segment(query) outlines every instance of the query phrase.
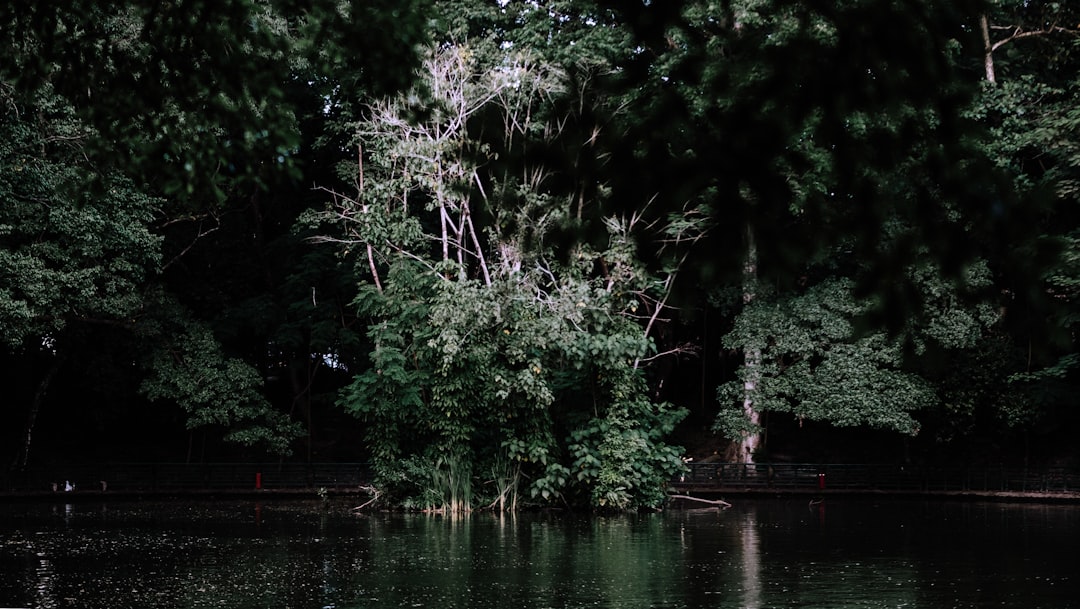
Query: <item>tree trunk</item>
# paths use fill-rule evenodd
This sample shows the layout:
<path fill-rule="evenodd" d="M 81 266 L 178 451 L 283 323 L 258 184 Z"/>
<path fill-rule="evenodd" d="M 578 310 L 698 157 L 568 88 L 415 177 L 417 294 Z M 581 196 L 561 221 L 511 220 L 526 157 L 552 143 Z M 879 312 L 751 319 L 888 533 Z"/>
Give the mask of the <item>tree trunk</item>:
<path fill-rule="evenodd" d="M 313 419 L 311 393 L 316 374 L 319 368 L 319 362 L 308 359 L 301 360 L 297 359 L 289 367 L 289 376 L 292 393 L 292 400 L 289 415 L 292 419 L 298 406 L 301 408 L 307 427 L 306 450 L 306 463 L 312 463 L 314 438 L 313 431 Z M 304 374 L 303 381 L 300 377 L 301 367 Z"/>
<path fill-rule="evenodd" d="M 63 362 L 63 357 L 58 355 L 53 357 L 53 362 L 38 386 L 31 403 L 24 431 L 24 442 L 12 465 L 12 470 L 25 470 L 28 464 L 32 443 L 32 438 L 37 416 L 52 381 L 56 375 Z"/>
<path fill-rule="evenodd" d="M 363 201 L 363 193 L 365 184 L 364 179 L 363 150 L 361 144 L 357 143 L 357 159 L 358 167 L 356 181 L 356 187 L 357 193 L 356 200 L 359 202 Z M 383 293 L 382 287 L 375 260 L 374 249 L 369 241 L 366 245 L 366 251 L 369 267 L 373 278 L 374 284 L 379 294 Z M 365 215 L 368 211 L 368 207 L 365 203 L 361 208 Z"/>
<path fill-rule="evenodd" d="M 996 83 L 996 78 L 994 69 L 993 54 L 993 46 L 990 40 L 988 18 L 984 13 L 979 19 L 982 38 L 984 45 L 984 67 L 986 80 L 991 83 Z"/>
<path fill-rule="evenodd" d="M 762 354 L 760 348 L 755 346 L 744 352 L 744 373 L 743 410 L 744 414 L 753 427 L 757 428 L 760 424 L 759 414 L 755 407 L 755 395 L 760 382 Z M 749 306 L 756 297 L 757 279 L 757 250 L 752 226 L 746 226 L 747 255 L 743 273 L 743 306 Z M 755 432 L 746 432 L 738 444 L 735 457 L 737 463 L 754 463 L 754 452 L 760 447 L 761 435 Z"/>

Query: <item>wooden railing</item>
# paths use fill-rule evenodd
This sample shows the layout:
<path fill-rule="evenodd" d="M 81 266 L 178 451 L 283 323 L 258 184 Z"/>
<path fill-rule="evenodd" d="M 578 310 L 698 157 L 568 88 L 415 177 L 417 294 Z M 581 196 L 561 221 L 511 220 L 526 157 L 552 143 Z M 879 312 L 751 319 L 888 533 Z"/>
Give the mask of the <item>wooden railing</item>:
<path fill-rule="evenodd" d="M 72 464 L 33 468 L 19 472 L 8 472 L 0 477 L 0 491 L 40 491 L 64 491 L 67 484 L 72 484 L 77 491 L 143 491 L 158 492 L 203 490 L 284 489 L 339 489 L 359 486 L 370 483 L 372 478 L 370 465 L 362 463 L 203 463 L 195 464 L 173 463 L 118 463 L 114 464 Z"/>
<path fill-rule="evenodd" d="M 689 463 L 687 472 L 674 481 L 675 485 L 683 488 L 736 489 L 843 489 L 913 491 L 959 491 L 1045 493 L 1065 493 L 1080 492 L 1080 471 L 1064 468 L 1023 468 L 998 466 L 960 467 L 941 465 L 918 466 L 877 464 L 799 464 L 783 463 L 743 464 L 721 463 Z"/>
<path fill-rule="evenodd" d="M 686 472 L 671 481 L 675 488 L 689 490 L 786 490 L 811 492 L 815 490 L 930 491 L 938 492 L 961 491 L 1029 493 L 1080 493 L 1080 471 L 1066 468 L 958 467 L 941 464 L 921 466 L 876 464 L 813 464 L 767 463 L 750 465 L 726 463 L 688 463 Z M 362 463 L 115 463 L 111 464 L 73 464 L 34 468 L 25 471 L 0 473 L 0 492 L 40 492 L 63 491 L 67 482 L 78 491 L 178 492 L 182 491 L 326 489 L 331 490 L 355 489 L 372 482 L 371 465 Z"/>

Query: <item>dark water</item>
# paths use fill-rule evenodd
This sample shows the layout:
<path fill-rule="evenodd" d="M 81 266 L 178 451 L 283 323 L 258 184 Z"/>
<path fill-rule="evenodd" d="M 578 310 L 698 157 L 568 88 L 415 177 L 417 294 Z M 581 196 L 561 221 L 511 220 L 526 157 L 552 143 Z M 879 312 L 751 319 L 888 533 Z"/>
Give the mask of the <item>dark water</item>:
<path fill-rule="evenodd" d="M 1080 607 L 1080 507 L 1062 506 L 829 499 L 823 506 L 808 506 L 804 500 L 737 501 L 732 510 L 594 518 L 547 514 L 500 517 L 488 514 L 455 519 L 421 515 L 356 515 L 340 504 L 262 502 L 0 505 L 0 607 L 75 607 L 120 609 L 129 607 L 330 608 L 448 607 L 619 608 L 913 607 L 926 609 L 979 607 L 1048 608 Z"/>

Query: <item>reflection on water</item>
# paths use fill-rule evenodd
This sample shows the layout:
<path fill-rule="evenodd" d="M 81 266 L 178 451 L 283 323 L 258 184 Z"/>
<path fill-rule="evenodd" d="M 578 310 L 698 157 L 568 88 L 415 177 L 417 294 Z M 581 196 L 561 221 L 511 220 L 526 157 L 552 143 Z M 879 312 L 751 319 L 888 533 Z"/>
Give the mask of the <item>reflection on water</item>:
<path fill-rule="evenodd" d="M 903 501 L 829 500 L 828 506 L 799 500 L 741 501 L 729 511 L 708 510 L 600 518 L 547 514 L 504 516 L 486 514 L 463 518 L 395 514 L 355 515 L 343 504 L 252 502 L 179 504 L 139 503 L 0 506 L 0 607 L 67 607 L 308 607 L 341 609 L 392 607 L 564 607 L 657 608 L 875 607 L 962 608 L 971 607 L 1060 608 L 1080 605 L 1080 582 L 1070 557 L 1080 539 L 1080 507 Z"/>
<path fill-rule="evenodd" d="M 44 558 L 39 558 L 39 563 L 35 571 L 34 606 L 42 608 L 50 608 L 58 606 L 52 590 L 52 584 L 54 573 L 51 565 L 48 559 Z"/>
<path fill-rule="evenodd" d="M 758 526 L 756 520 L 756 512 L 746 510 L 741 528 L 741 543 L 743 579 L 742 589 L 743 595 L 742 607 L 749 609 L 758 609 L 761 605 L 761 556 L 760 552 Z"/>

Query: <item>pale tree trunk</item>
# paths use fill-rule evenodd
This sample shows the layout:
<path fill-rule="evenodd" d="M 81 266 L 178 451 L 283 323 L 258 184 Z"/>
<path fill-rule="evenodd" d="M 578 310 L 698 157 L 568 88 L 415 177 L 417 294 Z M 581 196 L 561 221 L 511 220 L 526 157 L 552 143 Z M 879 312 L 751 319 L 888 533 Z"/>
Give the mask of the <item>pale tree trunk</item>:
<path fill-rule="evenodd" d="M 366 243 L 366 252 L 370 271 L 371 271 L 374 283 L 378 293 L 382 295 L 383 291 L 375 260 L 374 248 L 370 243 Z"/>
<path fill-rule="evenodd" d="M 762 354 L 759 346 L 754 346 L 747 349 L 744 354 L 744 370 L 743 413 L 755 429 L 760 423 L 759 414 L 755 407 L 755 396 L 760 383 Z M 756 297 L 758 256 L 752 227 L 748 226 L 746 230 L 747 255 L 743 273 L 743 300 L 744 306 L 750 305 Z M 748 464 L 754 462 L 754 453 L 759 447 L 761 439 L 760 434 L 755 432 L 744 432 L 742 439 L 737 443 L 735 461 Z"/>
<path fill-rule="evenodd" d="M 363 150 L 361 144 L 357 144 L 357 155 L 358 169 L 356 181 L 357 197 L 358 202 L 363 201 L 364 179 Z M 370 242 L 366 244 L 366 252 L 370 271 L 372 274 L 374 284 L 379 294 L 383 293 L 382 287 L 376 264 L 374 248 Z M 363 212 L 368 212 L 366 203 L 362 208 Z"/>
<path fill-rule="evenodd" d="M 980 28 L 984 45 L 984 67 L 986 80 L 991 83 L 996 83 L 993 58 L 993 53 L 994 47 L 991 42 L 989 30 L 988 17 L 984 14 L 980 16 Z"/>
<path fill-rule="evenodd" d="M 988 16 L 984 13 L 979 18 L 979 24 L 983 47 L 983 60 L 985 77 L 988 82 L 996 85 L 996 78 L 993 54 L 1000 47 L 1013 41 L 1033 37 L 1043 37 L 1063 34 L 1075 37 L 1080 36 L 1080 27 L 1063 26 L 1056 23 L 1043 23 L 1036 29 L 1026 29 L 1023 24 L 1017 24 L 1006 26 L 991 26 Z M 1009 32 L 1003 37 L 996 41 L 991 40 L 991 30 L 995 30 Z"/>
<path fill-rule="evenodd" d="M 445 204 L 440 200 L 438 205 L 440 220 L 440 236 L 442 248 L 442 261 L 445 262 L 449 261 L 449 219 Z"/>

